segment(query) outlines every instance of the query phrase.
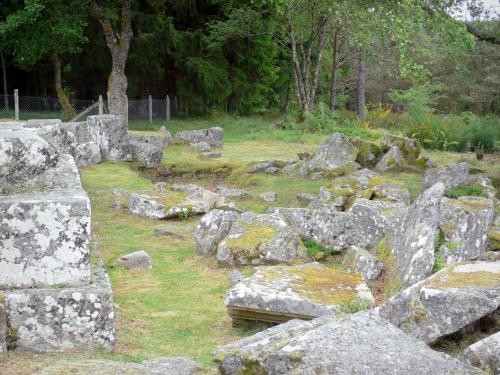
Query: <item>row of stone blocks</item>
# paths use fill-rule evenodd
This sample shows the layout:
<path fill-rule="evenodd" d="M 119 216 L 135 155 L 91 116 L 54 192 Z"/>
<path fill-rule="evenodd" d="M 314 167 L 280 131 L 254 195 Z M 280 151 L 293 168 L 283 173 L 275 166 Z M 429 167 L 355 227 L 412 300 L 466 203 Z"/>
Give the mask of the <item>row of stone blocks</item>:
<path fill-rule="evenodd" d="M 76 158 L 79 165 L 93 164 L 105 160 L 129 160 L 128 150 L 119 142 L 127 135 L 123 121 L 114 116 L 95 116 L 84 123 L 65 124 L 63 128 L 60 122 L 30 122 L 23 124 L 13 123 L 2 125 L 0 131 L 0 354 L 6 351 L 6 341 L 11 348 L 44 352 L 72 349 L 112 348 L 114 343 L 113 310 L 112 293 L 109 279 L 100 261 L 91 262 L 91 212 L 90 201 L 81 184 Z"/>

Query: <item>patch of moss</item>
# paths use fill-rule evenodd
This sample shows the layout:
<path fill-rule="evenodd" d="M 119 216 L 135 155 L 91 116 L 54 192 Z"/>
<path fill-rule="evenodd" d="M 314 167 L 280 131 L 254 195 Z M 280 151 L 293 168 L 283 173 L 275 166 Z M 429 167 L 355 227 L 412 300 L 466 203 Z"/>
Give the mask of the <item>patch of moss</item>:
<path fill-rule="evenodd" d="M 486 209 L 490 206 L 491 202 L 491 200 L 481 197 L 466 196 L 468 197 L 463 196 L 465 197 L 459 197 L 457 201 L 456 202 L 457 205 L 467 210 L 471 210 L 478 211 L 485 209 Z"/>
<path fill-rule="evenodd" d="M 430 286 L 437 287 L 453 288 L 458 287 L 479 286 L 492 287 L 500 285 L 500 274 L 498 273 L 484 271 L 466 272 L 454 272 L 455 268 L 462 265 L 460 264 L 456 264 L 445 269 L 440 272 L 427 281 L 426 284 Z"/>
<path fill-rule="evenodd" d="M 449 241 L 451 242 L 446 242 L 443 244 L 449 252 L 453 252 L 459 249 L 461 245 L 459 242 L 455 241 Z"/>
<path fill-rule="evenodd" d="M 425 307 L 422 303 L 420 299 L 415 298 L 411 300 L 409 309 L 410 313 L 406 320 L 402 324 L 403 329 L 408 329 L 415 323 L 417 324 L 423 321 L 427 318 L 427 311 Z"/>
<path fill-rule="evenodd" d="M 267 225 L 258 223 L 254 223 L 247 226 L 244 231 L 240 236 L 232 238 L 228 238 L 225 240 L 226 246 L 232 250 L 236 254 L 242 254 L 249 258 L 257 258 L 259 255 L 259 247 L 263 244 L 270 242 L 277 234 L 276 229 Z"/>
<path fill-rule="evenodd" d="M 355 162 L 349 162 L 344 165 L 333 168 L 329 170 L 325 173 L 325 177 L 329 178 L 333 178 L 346 175 L 352 173 L 356 171 L 360 168 L 359 164 Z"/>
<path fill-rule="evenodd" d="M 324 260 L 327 256 L 339 254 L 340 252 L 333 248 L 326 247 L 312 240 L 304 240 L 303 242 L 306 249 L 308 253 L 313 259 L 318 260 Z"/>
<path fill-rule="evenodd" d="M 367 187 L 372 189 L 374 188 L 386 186 L 393 186 L 404 187 L 404 185 L 397 181 L 391 179 L 385 176 L 378 176 L 369 180 L 368 183 Z"/>
<path fill-rule="evenodd" d="M 472 184 L 461 184 L 456 187 L 445 190 L 445 196 L 450 197 L 448 198 L 458 199 L 459 197 L 466 196 L 488 197 L 487 193 L 483 189 L 480 185 Z"/>
<path fill-rule="evenodd" d="M 188 196 L 185 192 L 179 191 L 170 190 L 166 190 L 166 191 L 159 195 L 158 195 L 156 200 L 161 204 L 168 208 L 170 208 L 180 204 L 181 202 L 185 201 L 188 197 Z"/>
<path fill-rule="evenodd" d="M 488 239 L 490 243 L 491 247 L 493 247 L 493 249 L 500 249 L 500 232 L 498 231 L 490 231 L 488 234 Z"/>

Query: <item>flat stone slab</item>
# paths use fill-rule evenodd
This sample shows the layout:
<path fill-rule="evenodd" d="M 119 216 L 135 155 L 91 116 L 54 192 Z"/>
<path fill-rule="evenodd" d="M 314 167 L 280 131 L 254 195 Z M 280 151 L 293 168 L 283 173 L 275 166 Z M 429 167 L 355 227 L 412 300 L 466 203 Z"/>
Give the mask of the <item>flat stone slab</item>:
<path fill-rule="evenodd" d="M 467 162 L 460 162 L 462 163 L 450 164 L 441 166 L 427 169 L 424 174 L 424 179 L 423 186 L 425 190 L 438 182 L 440 182 L 444 184 L 446 188 L 453 188 L 461 184 L 466 184 L 470 182 L 471 178 L 469 171 L 470 167 Z"/>
<path fill-rule="evenodd" d="M 458 358 L 464 362 L 481 369 L 486 373 L 496 375 L 500 374 L 500 331 L 471 345 L 462 352 Z"/>
<path fill-rule="evenodd" d="M 446 335 L 452 334 L 487 315 L 497 310 L 500 306 L 500 262 L 490 262 L 478 261 L 453 264 L 428 278 L 400 292 L 378 307 L 381 316 L 410 335 L 427 343 L 431 343 Z"/>
<path fill-rule="evenodd" d="M 114 319 L 114 311 L 111 286 L 109 278 L 101 264 L 94 267 L 91 284 L 85 286 L 65 288 L 27 289 L 6 290 L 1 292 L 5 295 L 7 312 L 11 326 L 15 329 L 17 339 L 15 343 L 17 350 L 25 351 L 44 352 L 65 351 L 77 349 L 88 350 L 94 350 L 101 349 L 112 350 L 115 342 Z"/>
<path fill-rule="evenodd" d="M 150 256 L 145 250 L 139 250 L 128 254 L 121 257 L 115 262 L 115 266 L 124 268 L 129 270 L 150 269 L 152 268 L 152 261 Z"/>
<path fill-rule="evenodd" d="M 0 196 L 0 289 L 58 285 L 65 286 L 87 284 L 90 279 L 90 256 L 89 245 L 91 229 L 90 220 L 90 204 L 88 196 L 82 189 L 62 189 L 43 192 L 4 196 Z"/>
<path fill-rule="evenodd" d="M 339 321 L 330 316 L 321 317 L 309 322 L 292 321 L 256 334 L 224 347 L 215 353 L 215 361 L 219 363 L 219 371 L 224 374 L 336 374 L 341 375 L 364 374 L 378 375 L 397 374 L 425 375 L 432 374 L 483 374 L 480 370 L 442 353 L 433 350 L 423 343 L 409 336 L 372 312 L 360 312 Z"/>
<path fill-rule="evenodd" d="M 327 314 L 340 314 L 345 313 L 345 306 L 363 299 L 369 307 L 374 300 L 370 291 L 359 273 L 349 273 L 327 267 L 317 262 L 294 266 L 280 266 L 258 267 L 254 275 L 244 279 L 229 290 L 225 298 L 225 304 L 229 314 L 234 321 L 243 320 L 253 320 L 280 323 L 294 318 L 311 319 Z"/>
<path fill-rule="evenodd" d="M 212 127 L 212 128 L 193 130 L 180 131 L 176 133 L 175 138 L 176 140 L 187 144 L 205 142 L 214 147 L 223 147 L 224 129 L 219 127 Z"/>
<path fill-rule="evenodd" d="M 187 358 L 179 357 L 162 357 L 151 360 L 146 360 L 141 363 L 123 362 L 104 360 L 71 360 L 59 361 L 47 367 L 36 375 L 59 375 L 63 374 L 86 375 L 123 375 L 127 374 L 134 375 L 189 375 L 200 374 L 201 367 L 195 362 Z"/>

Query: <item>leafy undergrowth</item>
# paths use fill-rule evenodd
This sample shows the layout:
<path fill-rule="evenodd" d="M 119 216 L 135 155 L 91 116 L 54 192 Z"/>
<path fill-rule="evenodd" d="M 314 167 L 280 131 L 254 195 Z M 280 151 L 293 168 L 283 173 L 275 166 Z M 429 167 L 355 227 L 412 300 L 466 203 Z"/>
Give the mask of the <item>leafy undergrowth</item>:
<path fill-rule="evenodd" d="M 487 197 L 487 194 L 480 185 L 471 185 L 463 184 L 453 188 L 449 189 L 444 192 L 447 197 L 456 199 L 463 196 L 468 196 Z"/>

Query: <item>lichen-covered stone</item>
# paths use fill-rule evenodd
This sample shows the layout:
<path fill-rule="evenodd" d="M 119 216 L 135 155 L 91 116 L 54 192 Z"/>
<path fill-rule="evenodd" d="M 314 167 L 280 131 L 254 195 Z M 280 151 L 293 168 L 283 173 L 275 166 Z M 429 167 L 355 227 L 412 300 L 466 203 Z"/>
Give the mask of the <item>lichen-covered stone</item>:
<path fill-rule="evenodd" d="M 139 250 L 126 255 L 121 257 L 115 262 L 115 266 L 124 268 L 129 270 L 150 269 L 152 268 L 152 262 L 151 258 L 147 252 L 143 250 Z"/>
<path fill-rule="evenodd" d="M 364 166 L 370 166 L 375 164 L 380 157 L 382 153 L 381 147 L 376 144 L 372 142 L 366 141 L 359 137 L 354 137 L 356 138 L 351 139 L 352 144 L 357 148 L 359 152 L 356 161 L 360 164 Z"/>
<path fill-rule="evenodd" d="M 180 131 L 176 133 L 175 138 L 177 141 L 185 143 L 194 143 L 205 142 L 214 147 L 223 147 L 224 129 L 219 127 L 213 127 L 206 129 L 192 130 Z"/>
<path fill-rule="evenodd" d="M 102 265 L 97 265 L 94 270 L 91 285 L 67 288 L 25 289 L 7 290 L 3 292 L 6 298 L 7 313 L 11 327 L 15 330 L 17 338 L 15 344 L 18 350 L 26 351 L 45 352 L 82 349 L 87 350 L 94 350 L 101 349 L 112 350 L 115 339 L 115 333 L 113 324 L 114 316 L 112 293 L 109 279 Z"/>
<path fill-rule="evenodd" d="M 327 267 L 315 262 L 294 266 L 276 266 L 258 267 L 254 275 L 246 278 L 229 290 L 225 298 L 225 304 L 229 314 L 234 320 L 254 320 L 280 323 L 295 318 L 310 319 L 327 314 L 340 314 L 345 313 L 344 306 L 365 299 L 368 307 L 373 301 L 373 296 L 359 273 L 349 273 Z"/>
<path fill-rule="evenodd" d="M 439 231 L 438 225 L 439 223 L 440 203 L 444 193 L 444 185 L 441 183 L 437 183 L 422 193 L 406 211 L 390 237 L 391 252 L 396 264 L 394 276 L 397 280 L 392 280 L 399 284 L 404 288 L 412 285 L 430 276 L 434 263 L 434 248 Z"/>
<path fill-rule="evenodd" d="M 336 189 L 329 189 L 323 186 L 321 186 L 317 197 L 310 201 L 307 207 L 311 209 L 326 209 L 334 211 L 342 211 L 347 203 L 348 197 L 350 196 L 338 195 L 339 191 Z"/>
<path fill-rule="evenodd" d="M 500 215 L 495 218 L 494 224 L 490 231 L 488 233 L 488 248 L 491 250 L 495 251 L 500 250 Z"/>
<path fill-rule="evenodd" d="M 229 198 L 243 198 L 248 196 L 248 192 L 246 190 L 242 189 L 225 187 L 226 186 L 218 186 L 215 191 L 218 194 L 224 197 Z"/>
<path fill-rule="evenodd" d="M 493 201 L 489 199 L 477 197 L 461 197 L 458 199 L 451 199 L 443 197 L 440 204 L 440 216 L 439 225 L 442 235 L 441 245 L 439 251 L 443 260 L 448 264 L 473 258 L 486 251 L 487 235 L 493 221 L 494 213 L 494 208 Z"/>
<path fill-rule="evenodd" d="M 446 189 L 452 188 L 456 187 L 461 184 L 466 184 L 470 182 L 469 168 L 469 164 L 466 162 L 460 162 L 460 163 L 444 165 L 439 167 L 430 168 L 425 171 L 424 176 L 423 188 L 426 189 L 438 182 L 444 183 Z"/>
<path fill-rule="evenodd" d="M 447 355 L 433 350 L 423 343 L 409 336 L 372 312 L 360 312 L 339 321 L 330 316 L 321 317 L 309 322 L 299 322 L 295 320 L 259 333 L 222 348 L 215 353 L 215 359 L 219 364 L 219 372 L 229 375 L 250 373 L 255 374 L 336 374 L 340 375 L 363 374 L 381 375 L 410 373 L 415 375 L 440 374 L 481 374 L 481 371 Z"/>
<path fill-rule="evenodd" d="M 500 375 L 500 331 L 473 344 L 465 349 L 458 358 L 462 361 L 471 365 L 479 368 L 488 374 L 496 375 Z"/>
<path fill-rule="evenodd" d="M 486 193 L 487 197 L 493 200 L 496 196 L 496 190 L 492 183 L 491 179 L 488 177 L 484 175 L 478 174 L 479 175 L 474 175 L 470 176 L 470 183 L 481 187 L 484 193 Z"/>
<path fill-rule="evenodd" d="M 0 288 L 8 288 L 31 287 L 49 285 L 76 285 L 88 283 L 90 275 L 90 257 L 89 252 L 90 230 L 90 205 L 89 198 L 83 190 L 57 189 L 44 192 L 4 196 L 0 197 Z"/>
<path fill-rule="evenodd" d="M 190 144 L 190 148 L 195 151 L 198 152 L 202 153 L 203 152 L 209 152 L 211 149 L 211 147 L 209 143 L 207 142 L 199 142 L 197 143 L 192 143 Z"/>
<path fill-rule="evenodd" d="M 262 193 L 259 197 L 264 201 L 267 202 L 272 202 L 276 201 L 277 197 L 277 193 L 272 191 Z"/>
<path fill-rule="evenodd" d="M 410 203 L 410 193 L 406 187 L 397 182 L 385 177 L 380 176 L 370 179 L 367 185 L 367 190 L 371 192 L 371 199 L 378 200 L 400 203 L 403 206 L 408 206 Z"/>
<path fill-rule="evenodd" d="M 358 272 L 363 278 L 368 285 L 372 285 L 380 275 L 383 265 L 376 256 L 364 249 L 352 246 L 347 250 L 342 263 L 343 270 L 347 272 Z"/>
<path fill-rule="evenodd" d="M 4 295 L 0 293 L 0 357 L 5 354 L 6 354 L 7 350 L 7 319 L 5 303 L 5 299 Z"/>
<path fill-rule="evenodd" d="M 152 168 L 160 165 L 163 155 L 163 150 L 168 143 L 168 138 L 163 136 L 149 136 L 139 135 L 135 133 L 129 133 L 129 141 L 133 158 L 140 161 L 142 163 L 147 167 Z"/>
<path fill-rule="evenodd" d="M 276 160 L 263 160 L 265 161 L 254 162 L 256 163 L 251 163 L 247 170 L 248 173 L 260 173 L 264 172 L 270 168 L 280 169 L 280 168 L 284 167 L 287 163 L 286 161 Z"/>
<path fill-rule="evenodd" d="M 420 155 L 422 148 L 420 144 L 417 140 L 405 137 L 392 134 L 386 134 L 381 143 L 381 148 L 386 152 L 390 150 L 394 146 L 398 147 L 403 157 L 407 163 L 413 163 Z"/>
<path fill-rule="evenodd" d="M 217 259 L 220 264 L 227 265 L 245 265 L 250 264 L 255 265 L 285 263 L 292 264 L 294 261 L 310 259 L 300 238 L 299 238 L 281 216 L 272 214 L 255 214 L 251 212 L 245 212 L 233 224 L 227 236 L 219 245 L 217 251 Z"/>
<path fill-rule="evenodd" d="M 99 144 L 96 142 L 86 142 L 79 144 L 75 147 L 73 155 L 78 166 L 85 166 L 97 164 L 101 162 L 102 160 L 101 152 Z"/>
<path fill-rule="evenodd" d="M 327 172 L 346 165 L 355 162 L 359 152 L 357 148 L 350 142 L 350 140 L 341 133 L 334 133 L 323 143 L 319 145 L 315 154 L 310 160 L 305 161 L 301 168 L 301 174 L 306 175 L 315 172 Z"/>
<path fill-rule="evenodd" d="M 132 155 L 127 131 L 126 122 L 121 116 L 111 115 L 97 115 L 95 116 L 89 116 L 85 124 L 85 130 L 88 134 L 88 141 L 96 142 L 99 146 L 101 151 L 101 156 L 103 160 L 116 161 L 128 161 L 132 160 Z"/>
<path fill-rule="evenodd" d="M 219 244 L 227 235 L 233 224 L 239 216 L 239 213 L 235 211 L 229 211 L 214 209 L 202 217 L 199 224 L 196 229 L 194 236 L 195 237 L 196 249 L 198 253 L 208 256 L 209 255 L 215 255 Z"/>
<path fill-rule="evenodd" d="M 154 219 L 162 219 L 166 217 L 166 207 L 147 194 L 141 193 L 130 193 L 128 196 L 128 208 L 131 213 L 138 216 Z"/>
<path fill-rule="evenodd" d="M 296 199 L 300 202 L 309 203 L 316 200 L 318 197 L 317 195 L 310 193 L 299 193 L 296 195 Z"/>
<path fill-rule="evenodd" d="M 406 162 L 398 146 L 392 146 L 387 153 L 384 154 L 384 155 L 377 164 L 375 168 L 380 171 L 386 171 L 392 169 L 401 168 L 405 166 Z"/>
<path fill-rule="evenodd" d="M 63 374 L 84 375 L 185 375 L 201 374 L 201 367 L 195 362 L 187 358 L 179 357 L 161 357 L 150 360 L 146 360 L 141 363 L 126 362 L 122 362 L 107 360 L 87 359 L 79 360 L 62 360 L 50 365 L 35 375 L 59 375 Z"/>
<path fill-rule="evenodd" d="M 500 308 L 500 262 L 483 262 L 479 261 L 460 263 L 451 265 L 428 278 L 404 290 L 379 306 L 381 316 L 410 335 L 427 343 L 431 343 L 444 336 L 451 334 L 493 312 Z"/>

